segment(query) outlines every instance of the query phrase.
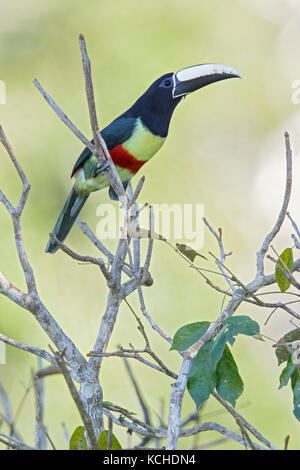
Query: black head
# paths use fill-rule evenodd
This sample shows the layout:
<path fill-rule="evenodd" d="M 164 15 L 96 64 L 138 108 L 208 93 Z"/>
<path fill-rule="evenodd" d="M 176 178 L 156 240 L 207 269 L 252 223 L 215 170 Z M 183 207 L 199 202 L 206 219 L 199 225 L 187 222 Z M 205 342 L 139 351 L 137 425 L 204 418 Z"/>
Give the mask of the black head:
<path fill-rule="evenodd" d="M 140 117 L 145 125 L 155 134 L 163 137 L 167 136 L 169 125 L 174 109 L 183 97 L 192 92 L 217 81 L 237 77 L 241 78 L 240 74 L 232 68 L 224 65 L 216 64 L 202 64 L 183 69 L 174 73 L 167 73 L 156 80 L 125 114 L 134 117 Z"/>
<path fill-rule="evenodd" d="M 168 132 L 169 125 L 174 109 L 180 101 L 182 97 L 174 98 L 173 95 L 173 73 L 167 73 L 156 80 L 125 114 L 125 115 L 136 118 L 140 117 L 145 125 L 146 125 L 151 132 L 162 137 L 166 137 Z"/>

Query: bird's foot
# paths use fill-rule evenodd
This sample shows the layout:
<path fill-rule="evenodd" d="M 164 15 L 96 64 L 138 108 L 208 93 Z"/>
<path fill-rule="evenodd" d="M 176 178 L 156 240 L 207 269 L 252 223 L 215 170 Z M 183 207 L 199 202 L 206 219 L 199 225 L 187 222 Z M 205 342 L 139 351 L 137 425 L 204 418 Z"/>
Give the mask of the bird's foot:
<path fill-rule="evenodd" d="M 96 176 L 100 173 L 102 175 L 104 175 L 106 171 L 110 170 L 111 167 L 109 162 L 105 160 L 105 161 L 100 164 L 101 163 L 98 163 L 95 171 L 95 176 Z"/>

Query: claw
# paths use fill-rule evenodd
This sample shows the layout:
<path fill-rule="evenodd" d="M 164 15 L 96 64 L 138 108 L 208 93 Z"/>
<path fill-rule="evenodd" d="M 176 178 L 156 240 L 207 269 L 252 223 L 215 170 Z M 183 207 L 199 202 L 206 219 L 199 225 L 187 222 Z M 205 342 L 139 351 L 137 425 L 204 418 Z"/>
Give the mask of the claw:
<path fill-rule="evenodd" d="M 95 172 L 95 176 L 96 176 L 100 173 L 102 175 L 104 175 L 106 171 L 108 171 L 111 167 L 109 162 L 105 161 L 102 164 L 98 163 Z"/>

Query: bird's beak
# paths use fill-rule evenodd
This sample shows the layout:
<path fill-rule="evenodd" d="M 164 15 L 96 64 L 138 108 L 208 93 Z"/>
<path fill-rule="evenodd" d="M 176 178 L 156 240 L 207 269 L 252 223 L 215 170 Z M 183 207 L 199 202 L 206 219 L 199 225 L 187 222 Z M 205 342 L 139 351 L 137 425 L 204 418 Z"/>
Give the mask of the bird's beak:
<path fill-rule="evenodd" d="M 222 64 L 201 64 L 182 69 L 173 74 L 173 98 L 181 97 L 195 91 L 212 83 L 222 80 L 236 77 L 241 79 L 241 75 L 233 68 Z"/>

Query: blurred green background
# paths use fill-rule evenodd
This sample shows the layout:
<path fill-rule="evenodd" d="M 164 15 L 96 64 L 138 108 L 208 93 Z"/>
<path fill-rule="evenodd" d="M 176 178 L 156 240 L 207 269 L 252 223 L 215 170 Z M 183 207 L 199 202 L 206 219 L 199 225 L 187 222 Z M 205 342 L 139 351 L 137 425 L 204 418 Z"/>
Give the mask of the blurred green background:
<path fill-rule="evenodd" d="M 283 134 L 286 129 L 290 132 L 295 158 L 296 172 L 291 213 L 299 220 L 299 170 L 300 118 L 299 107 L 292 102 L 292 83 L 300 77 L 300 66 L 298 48 L 300 37 L 300 7 L 298 2 L 283 0 L 226 0 L 154 0 L 150 2 L 134 0 L 91 0 L 87 2 L 22 0 L 0 0 L 0 80 L 5 81 L 7 90 L 6 105 L 0 105 L 0 121 L 22 164 L 32 187 L 23 219 L 25 240 L 30 260 L 35 270 L 40 295 L 49 310 L 84 354 L 91 350 L 106 301 L 106 285 L 95 267 L 79 265 L 59 251 L 54 257 L 43 253 L 46 241 L 71 186 L 69 174 L 83 146 L 58 119 L 32 84 L 35 76 L 83 132 L 90 135 L 78 38 L 80 32 L 85 34 L 92 67 L 99 118 L 103 127 L 124 110 L 161 74 L 203 62 L 218 62 L 233 66 L 242 74 L 244 80 L 229 80 L 204 89 L 184 100 L 174 114 L 167 142 L 159 153 L 139 174 L 147 176 L 141 202 L 158 203 L 204 203 L 206 217 L 214 226 L 223 228 L 225 248 L 234 252 L 229 261 L 231 268 L 246 284 L 255 274 L 256 251 L 274 222 L 280 207 L 285 175 L 284 143 Z M 246 418 L 276 445 L 282 448 L 285 436 L 291 435 L 290 448 L 300 448 L 299 425 L 292 413 L 292 396 L 289 388 L 278 391 L 279 371 L 271 342 L 260 342 L 242 336 L 232 349 L 245 384 L 245 391 L 237 405 Z M 166 246 L 156 242 L 151 270 L 155 283 L 145 293 L 148 310 L 155 320 L 172 336 L 179 327 L 188 322 L 217 319 L 223 297 L 213 291 Z M 46 381 L 46 400 L 45 423 L 57 448 L 66 448 L 61 422 L 65 423 L 69 433 L 81 422 L 61 377 L 49 377 Z M 18 308 L 2 296 L 0 300 L 0 331 L 15 339 L 47 349 L 48 339 L 30 314 Z M 25 353 L 7 346 L 7 365 L 0 365 L 0 373 L 16 412 L 38 361 Z M 137 412 L 140 418 L 140 409 L 121 358 L 105 359 L 101 380 L 105 399 Z M 166 421 L 171 380 L 134 362 L 133 366 L 155 423 L 163 402 Z M 7 278 L 21 289 L 26 288 L 13 241 L 11 219 L 0 205 L 0 269 Z M 114 350 L 118 344 L 142 347 L 144 342 L 137 331 L 134 317 L 125 304 L 121 307 L 109 350 Z M 251 308 L 247 304 L 240 307 L 239 314 L 250 315 L 259 322 L 263 333 L 276 339 L 293 327 L 287 314 L 278 311 L 264 327 L 269 311 Z M 0 147 L 0 187 L 13 202 L 17 201 L 21 187 L 5 150 Z M 32 390 L 26 396 L 16 425 L 28 444 L 34 444 L 34 400 Z M 170 367 L 178 372 L 181 360 L 147 327 L 152 345 Z M 95 215 L 99 202 L 109 202 L 107 191 L 93 194 L 80 217 L 94 229 L 98 221 Z M 204 420 L 216 421 L 237 431 L 236 423 L 225 413 L 214 415 L 221 407 L 211 398 L 204 410 Z M 75 225 L 68 239 L 68 245 L 83 254 L 95 254 L 95 250 Z M 287 226 L 275 244 L 278 251 L 290 245 L 291 228 Z M 213 250 L 217 255 L 217 245 L 206 231 L 203 252 Z M 123 429 L 114 429 L 122 445 L 126 447 L 131 440 Z M 183 410 L 185 415 L 193 410 L 193 401 L 186 393 Z M 216 433 L 202 433 L 199 438 L 200 443 L 220 438 Z M 241 447 L 229 441 L 216 448 L 236 449 Z M 180 448 L 188 448 L 194 441 L 186 439 L 180 442 Z M 127 299 L 138 309 L 137 298 Z M 140 440 L 133 436 L 131 443 Z"/>

